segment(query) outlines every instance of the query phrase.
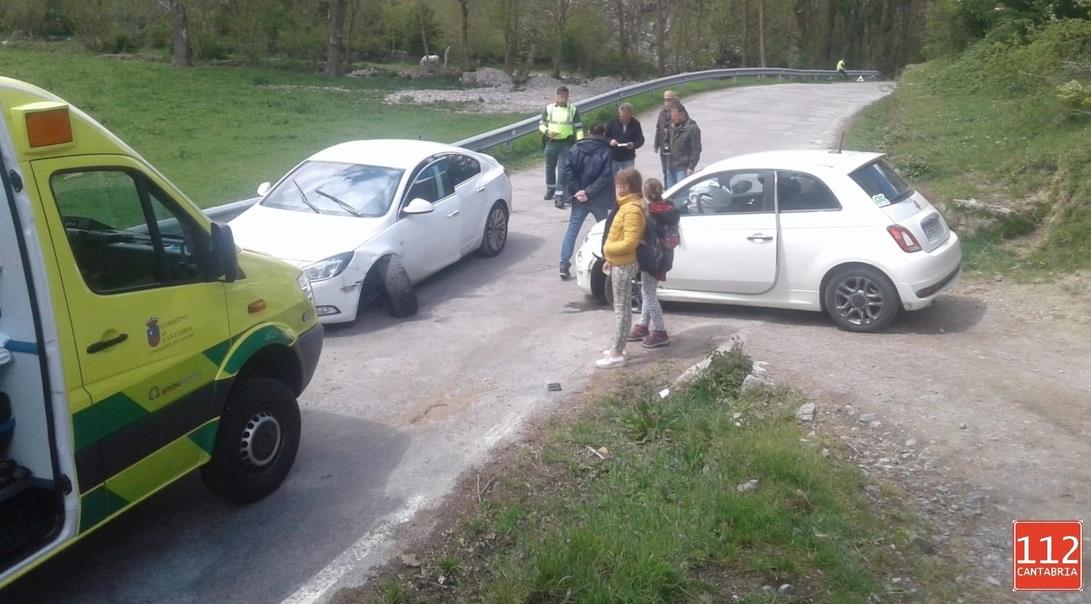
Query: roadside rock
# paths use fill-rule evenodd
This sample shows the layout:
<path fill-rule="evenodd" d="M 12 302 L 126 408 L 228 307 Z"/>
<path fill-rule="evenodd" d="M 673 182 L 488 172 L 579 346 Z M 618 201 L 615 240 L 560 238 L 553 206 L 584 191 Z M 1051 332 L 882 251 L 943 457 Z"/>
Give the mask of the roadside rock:
<path fill-rule="evenodd" d="M 473 85 L 484 87 L 506 87 L 510 88 L 513 84 L 512 77 L 500 69 L 485 67 L 471 73 L 463 74 L 463 80 L 468 75 L 473 75 Z"/>
<path fill-rule="evenodd" d="M 814 418 L 816 409 L 816 405 L 813 403 L 805 403 L 798 408 L 796 412 L 796 417 L 799 422 L 814 422 Z"/>
<path fill-rule="evenodd" d="M 876 421 L 876 416 L 873 414 L 861 414 L 857 419 L 858 422 L 864 424 L 869 424 L 874 421 Z"/>
<path fill-rule="evenodd" d="M 769 382 L 753 374 L 747 375 L 742 384 L 740 389 L 741 393 L 745 393 L 763 386 L 769 386 Z"/>
<path fill-rule="evenodd" d="M 752 492 L 758 489 L 760 485 L 760 481 L 757 479 L 752 479 L 744 483 L 740 483 L 736 488 L 737 492 L 741 493 L 745 493 Z"/>
<path fill-rule="evenodd" d="M 564 82 L 550 76 L 536 75 L 529 78 L 525 85 L 526 89 L 550 89 L 554 90 Z"/>

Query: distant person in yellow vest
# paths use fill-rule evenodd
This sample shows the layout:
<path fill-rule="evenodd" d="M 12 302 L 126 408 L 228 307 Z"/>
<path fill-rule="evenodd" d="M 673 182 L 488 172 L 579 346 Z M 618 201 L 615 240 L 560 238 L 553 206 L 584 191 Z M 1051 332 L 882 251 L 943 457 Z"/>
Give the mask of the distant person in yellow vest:
<path fill-rule="evenodd" d="M 569 103 L 569 89 L 565 86 L 559 86 L 556 91 L 555 102 L 547 106 L 542 114 L 539 125 L 545 147 L 546 165 L 546 192 L 544 199 L 553 199 L 556 208 L 565 209 L 565 182 L 558 182 L 558 172 L 563 178 L 568 151 L 576 142 L 584 137 L 583 124 L 578 110 Z"/>
<path fill-rule="evenodd" d="M 846 63 L 843 57 L 838 62 L 836 68 L 837 72 L 843 77 L 843 79 L 847 81 L 849 77 L 846 70 Z"/>

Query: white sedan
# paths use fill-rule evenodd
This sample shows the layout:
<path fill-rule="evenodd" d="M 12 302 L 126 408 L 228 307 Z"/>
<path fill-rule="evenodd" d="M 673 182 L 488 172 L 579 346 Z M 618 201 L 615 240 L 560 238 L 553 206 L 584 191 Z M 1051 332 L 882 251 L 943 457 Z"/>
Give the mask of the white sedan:
<path fill-rule="evenodd" d="M 949 229 L 941 213 L 899 176 L 880 153 L 811 151 L 779 151 L 738 156 L 710 166 L 675 185 L 665 194 L 680 210 L 681 244 L 676 248 L 673 268 L 658 289 L 660 299 L 667 301 L 714 303 L 826 311 L 843 330 L 872 333 L 887 328 L 900 312 L 924 308 L 959 276 L 962 258 L 959 237 Z M 603 298 L 612 290 L 602 272 L 601 246 L 603 223 L 594 227 L 576 256 L 577 284 L 588 295 Z"/>
<path fill-rule="evenodd" d="M 238 246 L 279 258 L 303 268 L 311 283 L 318 316 L 323 323 L 352 322 L 360 309 L 375 298 L 386 296 L 395 316 L 409 316 L 418 310 L 412 286 L 475 250 L 486 257 L 500 254 L 507 240 L 512 197 L 510 180 L 504 167 L 487 155 L 440 143 L 411 140 L 370 140 L 341 143 L 312 155 L 272 186 L 266 182 L 257 188 L 261 201 L 230 222 Z"/>

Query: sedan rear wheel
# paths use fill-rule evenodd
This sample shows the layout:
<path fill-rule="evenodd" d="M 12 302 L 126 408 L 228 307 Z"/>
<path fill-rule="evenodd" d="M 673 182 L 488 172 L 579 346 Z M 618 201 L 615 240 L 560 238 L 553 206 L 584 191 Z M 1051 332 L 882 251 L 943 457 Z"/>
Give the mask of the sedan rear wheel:
<path fill-rule="evenodd" d="M 872 267 L 863 266 L 841 268 L 828 281 L 823 295 L 827 312 L 840 328 L 849 331 L 865 333 L 872 333 L 882 331 L 890 325 L 899 313 L 901 303 L 895 287 L 885 275 Z"/>
<path fill-rule="evenodd" d="M 498 201 L 492 207 L 487 217 L 481 245 L 479 251 L 482 256 L 491 257 L 498 255 L 505 247 L 508 236 L 508 227 L 509 221 L 508 212 L 504 203 Z"/>

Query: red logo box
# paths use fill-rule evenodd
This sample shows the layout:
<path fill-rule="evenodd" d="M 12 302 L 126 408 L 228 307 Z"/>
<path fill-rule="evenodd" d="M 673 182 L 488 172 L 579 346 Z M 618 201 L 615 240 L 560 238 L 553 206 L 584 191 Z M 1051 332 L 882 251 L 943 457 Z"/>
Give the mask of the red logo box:
<path fill-rule="evenodd" d="M 1081 521 L 1017 521 L 1013 521 L 1013 591 L 1083 591 L 1082 571 L 1083 525 Z"/>

